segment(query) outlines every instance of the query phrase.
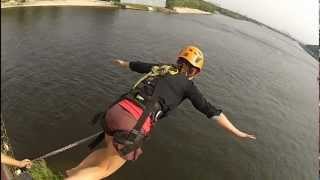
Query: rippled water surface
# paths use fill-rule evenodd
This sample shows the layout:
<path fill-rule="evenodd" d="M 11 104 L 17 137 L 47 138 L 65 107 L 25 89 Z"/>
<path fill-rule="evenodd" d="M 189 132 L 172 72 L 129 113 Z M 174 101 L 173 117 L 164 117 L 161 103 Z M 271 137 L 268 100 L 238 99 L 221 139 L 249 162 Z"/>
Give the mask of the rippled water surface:
<path fill-rule="evenodd" d="M 88 122 L 94 113 L 102 109 L 130 87 L 140 75 L 114 66 L 110 63 L 115 57 L 134 61 L 139 60 L 147 62 L 174 62 L 178 50 L 186 44 L 195 43 L 203 49 L 207 61 L 203 73 L 194 81 L 206 97 L 215 105 L 223 109 L 230 119 L 239 128 L 257 135 L 257 141 L 240 141 L 227 133 L 194 109 L 190 102 L 186 101 L 167 118 L 159 122 L 151 139 L 144 147 L 144 154 L 138 161 L 126 164 L 123 168 L 111 177 L 112 180 L 129 179 L 162 180 L 166 179 L 203 180 L 309 180 L 317 178 L 317 115 L 318 86 L 316 78 L 318 71 L 318 62 L 301 49 L 297 43 L 265 28 L 245 21 L 236 20 L 220 15 L 205 16 L 191 15 L 169 15 L 139 11 L 76 7 L 36 7 L 6 9 L 1 11 L 1 110 L 4 116 L 8 132 L 18 158 L 34 158 L 94 133 L 98 128 L 89 126 Z M 62 170 L 72 167 L 88 154 L 88 149 L 84 145 L 48 159 L 49 166 L 57 170 Z"/>

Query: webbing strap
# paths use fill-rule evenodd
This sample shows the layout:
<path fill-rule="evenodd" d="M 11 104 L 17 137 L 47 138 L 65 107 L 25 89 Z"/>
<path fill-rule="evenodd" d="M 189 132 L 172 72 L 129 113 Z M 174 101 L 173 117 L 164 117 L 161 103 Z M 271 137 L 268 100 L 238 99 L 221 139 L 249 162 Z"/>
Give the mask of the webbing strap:
<path fill-rule="evenodd" d="M 157 110 L 156 108 L 158 103 L 157 102 L 156 98 L 151 97 L 154 98 L 150 100 L 146 100 L 147 102 L 145 106 L 145 109 L 144 109 L 142 114 L 138 120 L 134 128 L 132 129 L 135 129 L 137 131 L 141 131 L 141 129 L 143 126 L 143 125 L 152 112 Z"/>
<path fill-rule="evenodd" d="M 149 117 L 152 112 L 159 110 L 160 106 L 158 103 L 158 97 L 157 99 L 154 95 L 149 99 L 145 100 L 146 102 L 145 108 L 142 114 L 138 120 L 135 126 L 130 132 L 127 136 L 125 140 L 132 143 L 126 143 L 124 147 L 118 150 L 121 155 L 124 156 L 136 149 L 142 146 L 143 142 L 144 142 L 146 137 L 145 136 L 141 131 L 142 128 L 148 117 Z M 113 137 L 116 138 L 117 138 L 117 136 Z"/>

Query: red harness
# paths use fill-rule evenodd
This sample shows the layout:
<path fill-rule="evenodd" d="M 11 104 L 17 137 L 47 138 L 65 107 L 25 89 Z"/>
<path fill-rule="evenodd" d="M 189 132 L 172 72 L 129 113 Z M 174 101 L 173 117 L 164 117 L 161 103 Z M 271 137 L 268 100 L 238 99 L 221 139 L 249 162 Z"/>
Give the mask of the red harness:
<path fill-rule="evenodd" d="M 144 110 L 131 101 L 127 99 L 126 99 L 119 101 L 119 105 L 122 107 L 134 116 L 135 119 L 138 120 L 142 114 Z M 143 130 L 145 135 L 147 135 L 150 131 L 152 129 L 153 125 L 152 121 L 150 117 L 148 117 L 144 123 L 142 127 L 142 131 Z"/>

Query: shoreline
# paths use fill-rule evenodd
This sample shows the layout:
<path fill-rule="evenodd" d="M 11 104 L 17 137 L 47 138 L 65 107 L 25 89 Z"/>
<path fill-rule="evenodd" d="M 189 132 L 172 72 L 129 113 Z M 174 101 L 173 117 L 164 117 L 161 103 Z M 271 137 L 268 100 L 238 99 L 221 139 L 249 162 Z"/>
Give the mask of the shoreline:
<path fill-rule="evenodd" d="M 103 1 L 99 0 L 30 0 L 26 2 L 17 2 L 13 0 L 12 1 L 4 2 L 1 3 L 1 9 L 20 7 L 34 7 L 55 6 L 79 6 L 96 7 L 117 8 L 122 9 L 120 8 L 127 9 L 149 11 L 168 13 L 177 14 L 192 14 L 207 15 L 211 15 L 212 13 L 196 9 L 184 7 L 175 7 L 172 9 L 159 7 L 155 7 L 146 5 L 128 4 L 116 4 L 112 2 Z"/>
<path fill-rule="evenodd" d="M 104 0 L 25 0 L 28 2 L 17 2 L 17 0 L 10 0 L 5 2 L 1 2 L 1 9 L 19 7 L 30 7 L 53 6 L 75 6 L 100 7 L 111 8 L 128 9 L 145 11 L 154 12 L 159 12 L 167 14 L 185 14 L 206 15 L 210 15 L 219 14 L 230 17 L 236 19 L 250 22 L 258 25 L 263 26 L 271 30 L 283 35 L 288 38 L 294 41 L 301 43 L 301 42 L 287 34 L 280 31 L 256 20 L 234 12 L 224 8 L 212 4 L 211 10 L 204 8 L 200 6 L 196 8 L 185 7 L 189 5 L 178 4 L 178 3 L 169 5 L 168 7 L 155 7 L 147 5 L 135 4 L 123 4 L 116 2 L 108 2 Z"/>
<path fill-rule="evenodd" d="M 53 6 L 79 6 L 98 7 L 103 7 L 114 8 L 118 8 L 119 6 L 112 4 L 114 3 L 104 1 L 94 0 L 89 1 L 81 0 L 44 0 L 42 1 L 29 1 L 21 3 L 13 1 L 12 1 L 1 3 L 1 9 L 11 8 L 18 7 L 34 7 Z"/>
<path fill-rule="evenodd" d="M 204 11 L 197 9 L 190 8 L 184 7 L 173 7 L 173 9 L 176 13 L 181 14 L 195 14 L 208 15 L 212 15 L 213 13 L 205 11 Z"/>

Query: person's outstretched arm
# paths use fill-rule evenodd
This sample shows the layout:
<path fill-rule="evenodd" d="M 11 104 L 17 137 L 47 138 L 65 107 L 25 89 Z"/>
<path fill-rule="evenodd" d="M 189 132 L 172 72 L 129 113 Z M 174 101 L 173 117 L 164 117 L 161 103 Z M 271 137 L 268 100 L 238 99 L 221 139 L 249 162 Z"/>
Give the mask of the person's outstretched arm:
<path fill-rule="evenodd" d="M 3 154 L 2 152 L 1 154 L 1 163 L 8 165 L 12 165 L 13 166 L 22 168 L 26 167 L 27 168 L 31 168 L 32 164 L 32 162 L 30 161 L 31 160 L 25 159 L 21 161 L 15 159 Z"/>
<path fill-rule="evenodd" d="M 238 137 L 248 139 L 255 139 L 257 138 L 253 135 L 248 134 L 237 129 L 228 119 L 222 112 L 222 110 L 218 109 L 207 101 L 194 84 L 195 83 L 191 83 L 186 93 L 186 97 L 189 98 L 192 103 L 193 106 L 208 117 L 208 118 L 216 120 L 218 124 L 229 132 L 237 136 Z"/>
<path fill-rule="evenodd" d="M 229 132 L 233 134 L 238 137 L 246 139 L 256 139 L 255 135 L 248 134 L 244 132 L 241 131 L 234 126 L 222 112 L 219 116 L 215 116 L 213 117 L 221 127 L 225 129 Z"/>
<path fill-rule="evenodd" d="M 114 64 L 126 69 L 139 73 L 147 73 L 151 71 L 152 67 L 157 65 L 159 64 L 152 63 L 148 63 L 137 61 L 128 61 L 116 59 L 117 60 L 113 60 L 113 62 Z"/>

